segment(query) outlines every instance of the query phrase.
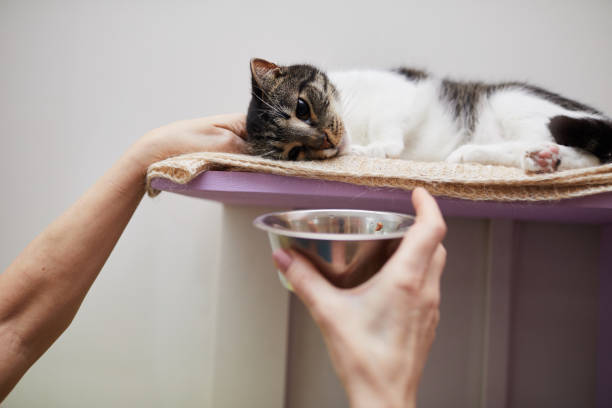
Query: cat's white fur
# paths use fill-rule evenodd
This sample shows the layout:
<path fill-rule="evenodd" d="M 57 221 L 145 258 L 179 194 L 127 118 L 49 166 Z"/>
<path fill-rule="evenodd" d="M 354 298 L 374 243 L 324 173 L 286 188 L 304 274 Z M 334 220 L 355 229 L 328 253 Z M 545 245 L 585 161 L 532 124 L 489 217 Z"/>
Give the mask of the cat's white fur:
<path fill-rule="evenodd" d="M 454 163 L 470 162 L 502 165 L 521 168 L 531 172 L 553 171 L 557 168 L 553 163 L 560 159 L 559 170 L 586 167 L 600 164 L 595 156 L 580 149 L 556 145 L 548 127 L 550 118 L 558 116 L 602 118 L 591 113 L 571 111 L 520 89 L 498 90 L 490 96 L 481 98 L 478 107 L 478 120 L 472 136 L 468 139 L 458 125 L 447 104 L 439 100 L 440 79 L 429 78 L 413 82 L 403 76 L 393 72 L 367 70 L 363 71 L 333 72 L 328 76 L 340 94 L 340 108 L 346 131 L 341 154 L 352 154 L 426 161 L 446 161 Z"/>

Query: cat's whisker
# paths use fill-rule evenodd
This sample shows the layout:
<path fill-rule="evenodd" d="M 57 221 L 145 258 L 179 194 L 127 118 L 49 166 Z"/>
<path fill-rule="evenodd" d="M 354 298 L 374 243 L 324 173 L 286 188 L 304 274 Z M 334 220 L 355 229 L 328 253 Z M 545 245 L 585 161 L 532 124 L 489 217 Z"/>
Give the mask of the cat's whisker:
<path fill-rule="evenodd" d="M 264 89 L 261 89 L 262 94 L 267 97 L 267 98 L 271 100 L 270 96 L 268 95 Z M 281 111 L 281 108 L 279 106 L 275 105 L 276 108 L 280 111 Z"/>
<path fill-rule="evenodd" d="M 275 150 L 269 150 L 269 151 L 262 153 L 260 156 L 264 158 L 274 159 L 276 158 L 275 156 L 279 154 L 279 152 Z"/>
<path fill-rule="evenodd" d="M 254 93 L 252 91 L 252 95 L 258 99 L 267 106 L 271 108 L 273 112 L 278 114 L 280 118 L 281 117 L 285 117 L 285 116 L 284 112 L 280 109 L 280 107 L 272 105 L 272 104 L 266 101 Z"/>
<path fill-rule="evenodd" d="M 266 101 L 254 93 L 252 91 L 252 95 L 263 103 L 267 106 L 276 111 L 276 108 Z"/>

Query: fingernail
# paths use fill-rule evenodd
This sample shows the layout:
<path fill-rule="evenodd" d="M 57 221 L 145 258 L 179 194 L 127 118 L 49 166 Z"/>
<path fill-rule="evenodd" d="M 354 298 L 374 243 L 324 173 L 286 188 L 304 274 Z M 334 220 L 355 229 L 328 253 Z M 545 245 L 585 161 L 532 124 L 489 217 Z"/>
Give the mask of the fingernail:
<path fill-rule="evenodd" d="M 285 272 L 293 261 L 291 254 L 287 251 L 283 249 L 279 249 L 273 253 L 273 259 L 275 264 L 279 270 L 283 273 Z"/>

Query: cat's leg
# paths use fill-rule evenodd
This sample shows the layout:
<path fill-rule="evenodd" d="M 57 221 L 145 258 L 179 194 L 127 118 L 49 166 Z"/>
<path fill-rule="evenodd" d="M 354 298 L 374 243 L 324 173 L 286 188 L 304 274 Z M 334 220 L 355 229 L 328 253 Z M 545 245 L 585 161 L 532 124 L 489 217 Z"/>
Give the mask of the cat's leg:
<path fill-rule="evenodd" d="M 498 144 L 478 145 L 465 145 L 457 149 L 447 157 L 446 161 L 453 163 L 475 163 L 507 166 L 521 168 L 528 172 L 539 173 L 553 172 L 557 170 L 563 170 L 588 167 L 599 164 L 599 160 L 593 155 L 582 150 L 549 142 L 507 142 Z"/>
<path fill-rule="evenodd" d="M 532 146 L 521 142 L 505 142 L 507 143 L 489 144 L 470 144 L 461 146 L 450 154 L 445 161 L 452 163 L 474 163 L 494 165 L 498 165 L 522 168 L 522 157 L 524 152 Z"/>
<path fill-rule="evenodd" d="M 346 149 L 345 154 L 350 155 L 385 158 L 386 156 L 385 152 L 383 147 L 374 143 L 365 146 L 359 145 L 351 145 Z"/>
<path fill-rule="evenodd" d="M 579 148 L 556 144 L 557 138 L 552 132 L 551 125 L 551 118 L 567 118 L 559 123 L 565 125 L 556 127 L 557 132 L 573 130 L 577 132 L 592 133 L 583 129 L 578 130 L 574 129 L 576 123 L 572 123 L 570 118 L 574 117 L 593 116 L 587 113 L 570 111 L 534 93 L 515 88 L 509 88 L 497 92 L 489 98 L 488 108 L 481 112 L 482 116 L 488 120 L 480 120 L 474 135 L 476 143 L 491 141 L 491 135 L 497 135 L 496 139 L 503 143 L 526 142 L 531 144 L 520 156 L 520 167 L 529 172 L 547 172 L 588 167 L 600 164 L 599 160 L 593 155 Z"/>
<path fill-rule="evenodd" d="M 346 154 L 358 155 L 363 156 L 383 158 L 398 158 L 403 150 L 403 146 L 397 144 L 389 143 L 374 142 L 369 144 L 365 146 L 356 145 L 352 145 L 346 150 Z"/>
<path fill-rule="evenodd" d="M 399 158 L 404 149 L 403 133 L 400 128 L 386 127 L 376 131 L 371 131 L 375 139 L 376 140 L 364 146 L 358 145 L 350 145 L 346 153 L 351 154 L 371 157 L 388 158 Z"/>

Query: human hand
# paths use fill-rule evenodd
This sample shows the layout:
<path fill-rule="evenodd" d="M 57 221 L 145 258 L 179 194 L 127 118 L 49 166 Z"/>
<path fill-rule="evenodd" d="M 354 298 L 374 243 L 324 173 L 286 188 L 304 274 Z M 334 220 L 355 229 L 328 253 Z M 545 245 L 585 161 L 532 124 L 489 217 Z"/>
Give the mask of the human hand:
<path fill-rule="evenodd" d="M 364 284 L 352 289 L 340 289 L 330 284 L 312 265 L 308 260 L 296 252 L 279 250 L 273 254 L 276 263 L 303 302 L 322 331 L 333 365 L 346 390 L 352 407 L 410 407 L 415 405 L 417 388 L 438 323 L 440 295 L 439 284 L 447 253 L 441 243 L 446 231 L 446 226 L 435 201 L 423 188 L 416 188 L 413 193 L 412 199 L 416 212 L 416 221 L 406 234 L 399 248 L 378 273 Z"/>
<path fill-rule="evenodd" d="M 147 133 L 132 146 L 129 152 L 145 169 L 151 164 L 157 161 L 181 154 L 205 151 L 239 153 L 246 152 L 245 142 L 246 134 L 246 116 L 242 114 L 226 114 L 202 118 L 178 121 L 155 129 Z"/>

